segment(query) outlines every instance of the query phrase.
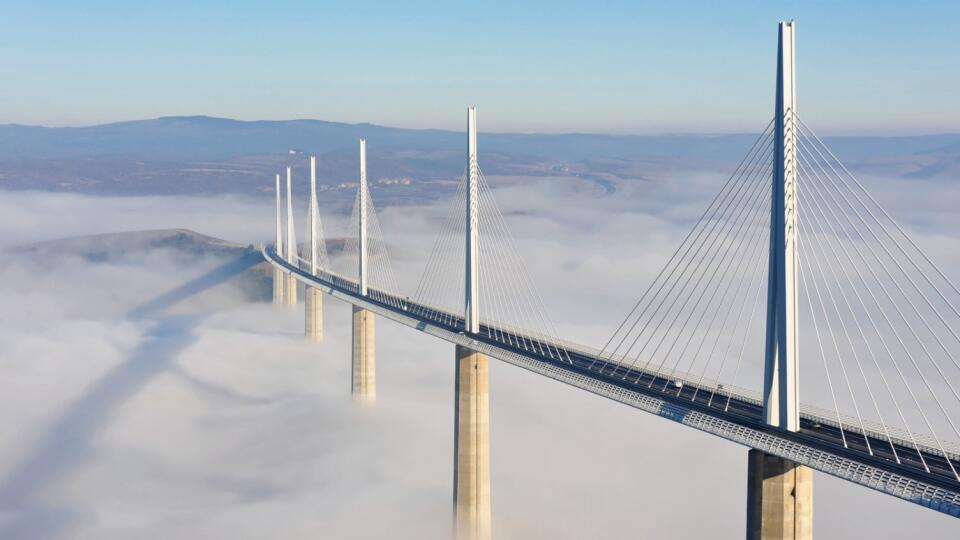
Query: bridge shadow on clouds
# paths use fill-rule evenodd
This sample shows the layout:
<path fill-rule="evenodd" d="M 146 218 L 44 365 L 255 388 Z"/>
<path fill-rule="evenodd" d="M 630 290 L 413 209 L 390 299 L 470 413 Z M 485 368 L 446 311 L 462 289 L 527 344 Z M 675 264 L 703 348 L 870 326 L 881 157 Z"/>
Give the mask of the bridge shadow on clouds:
<path fill-rule="evenodd" d="M 117 409 L 139 391 L 154 377 L 168 368 L 180 352 L 196 340 L 192 331 L 201 316 L 178 316 L 159 319 L 144 337 L 139 347 L 124 361 L 90 386 L 84 394 L 66 408 L 65 414 L 53 422 L 32 448 L 23 462 L 16 466 L 0 485 L 0 513 L 15 516 L 10 522 L 0 521 L 0 538 L 45 538 L 53 536 L 57 530 L 67 527 L 73 519 L 68 510 L 44 507 L 33 502 L 43 489 L 89 458 L 94 452 L 93 444 L 98 434 L 109 423 Z"/>
<path fill-rule="evenodd" d="M 139 319 L 152 314 L 161 312 L 170 307 L 212 287 L 222 283 L 263 261 L 262 255 L 258 252 L 251 250 L 240 257 L 216 268 L 203 275 L 136 307 L 128 312 L 128 317 L 132 319 Z"/>
<path fill-rule="evenodd" d="M 128 313 L 128 318 L 139 319 L 156 316 L 139 345 L 125 360 L 91 384 L 81 396 L 66 407 L 62 416 L 52 422 L 19 464 L 15 465 L 0 483 L 0 539 L 54 538 L 74 526 L 81 517 L 77 511 L 39 501 L 44 491 L 94 455 L 96 438 L 114 417 L 117 410 L 159 374 L 170 371 L 192 386 L 226 399 L 239 400 L 250 403 L 249 399 L 192 378 L 174 363 L 179 354 L 197 340 L 195 329 L 204 318 L 203 314 L 181 315 L 163 315 L 162 311 L 205 290 L 224 282 L 262 260 L 258 253 L 249 253 L 136 307 Z"/>

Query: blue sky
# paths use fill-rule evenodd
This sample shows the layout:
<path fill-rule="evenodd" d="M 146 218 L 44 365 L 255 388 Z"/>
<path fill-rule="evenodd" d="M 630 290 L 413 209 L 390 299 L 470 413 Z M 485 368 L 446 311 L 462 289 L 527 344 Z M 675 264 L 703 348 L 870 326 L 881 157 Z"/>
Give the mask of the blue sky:
<path fill-rule="evenodd" d="M 0 6 L 0 55 L 4 82 L 0 87 L 0 123 L 79 125 L 180 114 L 202 114 L 244 119 L 314 118 L 413 127 L 462 128 L 465 105 L 478 104 L 482 131 L 649 133 L 750 131 L 761 128 L 771 115 L 777 21 L 796 19 L 799 114 L 823 133 L 927 133 L 960 131 L 960 109 L 955 98 L 960 81 L 960 41 L 954 33 L 960 10 L 957 2 L 497 2 L 105 2 L 3 2 Z"/>

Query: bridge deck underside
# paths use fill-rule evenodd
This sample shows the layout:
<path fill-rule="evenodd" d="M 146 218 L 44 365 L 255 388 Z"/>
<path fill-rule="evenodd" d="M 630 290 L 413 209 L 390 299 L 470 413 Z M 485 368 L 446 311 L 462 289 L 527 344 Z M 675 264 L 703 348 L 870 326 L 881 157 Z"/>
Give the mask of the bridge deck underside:
<path fill-rule="evenodd" d="M 756 449 L 786 458 L 824 472 L 956 517 L 960 517 L 960 486 L 944 456 L 936 449 L 896 439 L 891 442 L 872 433 L 846 431 L 846 446 L 836 422 L 810 414 L 804 415 L 798 432 L 787 432 L 766 425 L 761 405 L 754 399 L 729 392 L 718 393 L 716 387 L 699 386 L 693 382 L 634 368 L 625 377 L 626 370 L 598 360 L 595 354 L 562 343 L 549 343 L 546 338 L 527 336 L 507 329 L 482 326 L 478 334 L 464 334 L 463 317 L 383 291 L 377 291 L 376 299 L 360 295 L 356 283 L 339 275 L 323 272 L 316 276 L 279 258 L 272 250 L 264 248 L 265 259 L 310 285 L 317 287 L 340 299 L 453 343 L 466 346 L 515 365 Z M 960 461 L 953 457 L 951 461 L 960 468 Z M 555 354 L 561 349 L 568 354 Z"/>

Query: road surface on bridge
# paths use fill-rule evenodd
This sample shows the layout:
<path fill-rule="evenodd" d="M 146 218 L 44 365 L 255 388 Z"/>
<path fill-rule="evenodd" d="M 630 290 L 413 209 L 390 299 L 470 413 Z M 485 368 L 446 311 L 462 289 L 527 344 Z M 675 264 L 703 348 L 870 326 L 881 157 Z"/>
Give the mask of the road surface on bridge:
<path fill-rule="evenodd" d="M 375 310 L 423 331 L 429 327 L 432 333 L 452 342 L 474 348 L 497 358 L 540 372 L 536 364 L 542 365 L 544 371 L 565 372 L 573 377 L 553 377 L 566 382 L 584 378 L 662 402 L 657 414 L 682 423 L 695 412 L 720 421 L 726 431 L 704 430 L 747 445 L 752 444 L 727 433 L 739 426 L 781 442 L 793 451 L 780 453 L 769 448 L 759 448 L 820 470 L 960 518 L 960 484 L 945 457 L 935 448 L 896 438 L 891 441 L 881 433 L 862 432 L 844 423 L 842 433 L 836 420 L 808 413 L 803 414 L 799 432 L 790 432 L 766 425 L 761 402 L 755 399 L 713 386 L 700 385 L 688 379 L 615 364 L 590 352 L 587 348 L 552 342 L 541 336 L 530 336 L 504 328 L 482 325 L 479 333 L 466 335 L 462 316 L 385 291 L 369 288 L 366 296 L 359 295 L 357 282 L 323 270 L 315 275 L 278 257 L 274 250 L 264 247 L 261 252 L 266 259 L 311 286 L 319 287 L 348 302 Z M 860 464 L 858 475 L 840 473 L 850 468 L 849 463 Z M 804 452 L 797 447 L 815 451 L 816 459 L 803 460 Z M 954 467 L 960 466 L 960 457 L 950 453 Z M 611 397 L 608 392 L 597 392 L 587 385 L 575 385 Z M 518 356 L 528 362 L 514 362 Z"/>

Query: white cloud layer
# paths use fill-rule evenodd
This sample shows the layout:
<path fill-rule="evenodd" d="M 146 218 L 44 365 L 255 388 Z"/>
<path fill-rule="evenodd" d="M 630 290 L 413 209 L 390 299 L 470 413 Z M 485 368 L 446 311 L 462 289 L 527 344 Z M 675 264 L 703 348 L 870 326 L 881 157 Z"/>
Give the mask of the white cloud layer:
<path fill-rule="evenodd" d="M 349 397 L 349 308 L 330 299 L 326 303 L 326 341 L 318 346 L 303 340 L 303 313 L 244 303 L 229 283 L 210 290 L 152 321 L 129 321 L 123 316 L 129 309 L 214 267 L 216 260 L 184 268 L 176 258 L 162 252 L 148 259 L 95 264 L 67 258 L 52 266 L 5 254 L 0 269 L 0 426 L 0 538 L 448 538 L 451 528 L 453 393 L 453 346 L 383 320 L 377 322 L 378 400 L 374 407 L 358 407 Z M 497 538 L 666 538 L 741 537 L 745 521 L 746 449 L 494 361 L 491 367 L 493 506 Z M 549 309 L 564 337 L 597 346 L 606 338 L 681 239 L 705 200 L 717 187 L 717 176 L 693 179 L 696 190 L 667 183 L 636 184 L 612 197 L 580 182 L 529 182 L 498 190 L 496 196 L 517 236 Z M 2 193 L 0 210 L 6 217 L 0 247 L 76 234 L 181 226 L 244 243 L 271 237 L 272 202 L 235 198 L 90 198 L 70 195 Z M 815 523 L 817 538 L 954 537 L 958 532 L 957 520 L 817 473 Z M 403 287 L 414 287 L 432 238 L 443 209 L 393 208 L 381 214 Z M 916 226 L 924 246 L 938 246 L 945 265 L 956 262 L 958 218 L 942 209 L 942 199 L 910 191 L 910 208 L 894 208 Z M 327 216 L 329 230 L 345 230 L 344 219 Z M 934 217 L 910 220 L 911 212 Z"/>

